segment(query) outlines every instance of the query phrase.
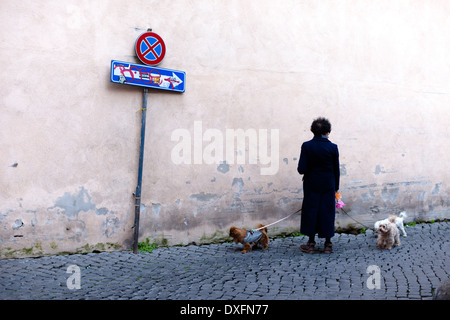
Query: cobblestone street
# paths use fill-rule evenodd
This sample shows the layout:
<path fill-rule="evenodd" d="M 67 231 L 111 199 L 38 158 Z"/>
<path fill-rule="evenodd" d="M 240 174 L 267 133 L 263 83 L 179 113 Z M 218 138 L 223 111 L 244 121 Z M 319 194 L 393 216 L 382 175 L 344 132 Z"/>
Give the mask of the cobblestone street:
<path fill-rule="evenodd" d="M 0 299 L 123 299 L 226 300 L 349 299 L 353 300 L 370 299 L 432 299 L 433 293 L 440 283 L 450 277 L 449 236 L 449 222 L 440 222 L 431 224 L 420 224 L 406 229 L 409 236 L 401 238 L 402 245 L 391 250 L 381 250 L 376 247 L 376 235 L 370 230 L 361 235 L 337 234 L 332 239 L 335 251 L 331 254 L 323 254 L 323 238 L 316 243 L 320 251 L 310 255 L 301 252 L 298 247 L 308 239 L 301 237 L 292 237 L 271 239 L 269 248 L 265 251 L 257 249 L 247 255 L 239 253 L 242 246 L 229 243 L 195 246 L 159 248 L 150 253 L 112 252 L 51 256 L 36 258 L 0 260 Z M 78 287 L 75 278 L 78 274 L 80 282 Z"/>

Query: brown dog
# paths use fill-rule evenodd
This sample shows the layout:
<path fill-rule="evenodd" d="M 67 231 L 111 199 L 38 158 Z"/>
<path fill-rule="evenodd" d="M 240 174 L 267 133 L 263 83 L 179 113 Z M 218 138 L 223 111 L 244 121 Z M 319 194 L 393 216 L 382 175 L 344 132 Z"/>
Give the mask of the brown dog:
<path fill-rule="evenodd" d="M 241 243 L 244 245 L 244 249 L 240 252 L 245 253 L 252 251 L 252 247 L 259 244 L 263 246 L 263 250 L 267 250 L 269 243 L 269 239 L 267 235 L 267 229 L 264 225 L 260 224 L 256 227 L 264 229 L 258 230 L 254 229 L 248 230 L 243 229 L 232 226 L 229 233 L 230 237 L 232 237 L 235 243 Z"/>

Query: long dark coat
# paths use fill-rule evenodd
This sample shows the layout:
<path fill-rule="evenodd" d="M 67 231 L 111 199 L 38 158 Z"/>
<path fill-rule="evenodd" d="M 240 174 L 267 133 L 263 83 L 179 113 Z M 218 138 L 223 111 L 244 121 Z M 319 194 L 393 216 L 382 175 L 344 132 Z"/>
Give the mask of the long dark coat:
<path fill-rule="evenodd" d="M 331 238 L 334 234 L 335 210 L 335 191 L 339 190 L 340 171 L 339 168 L 339 154 L 337 145 L 332 143 L 326 138 L 322 136 L 315 136 L 312 140 L 303 143 L 301 149 L 300 157 L 297 169 L 299 173 L 304 175 L 303 180 L 303 186 L 304 196 L 302 208 L 300 233 L 311 237 L 318 233 L 319 238 Z"/>

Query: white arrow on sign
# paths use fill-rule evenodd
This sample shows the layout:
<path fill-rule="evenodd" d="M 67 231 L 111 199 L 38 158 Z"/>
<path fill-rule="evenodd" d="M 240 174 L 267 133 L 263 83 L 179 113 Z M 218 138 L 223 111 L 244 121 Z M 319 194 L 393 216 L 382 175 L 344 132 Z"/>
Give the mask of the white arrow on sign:
<path fill-rule="evenodd" d="M 166 76 L 161 76 L 160 85 L 160 87 L 164 88 L 168 88 L 171 87 L 172 89 L 179 85 L 183 82 L 176 74 L 172 72 L 172 77 Z"/>

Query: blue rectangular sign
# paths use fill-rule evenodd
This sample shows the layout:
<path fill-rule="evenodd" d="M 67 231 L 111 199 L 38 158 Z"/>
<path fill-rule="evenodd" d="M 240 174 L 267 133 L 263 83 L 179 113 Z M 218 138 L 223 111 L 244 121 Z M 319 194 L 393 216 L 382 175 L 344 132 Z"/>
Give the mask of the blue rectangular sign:
<path fill-rule="evenodd" d="M 111 62 L 111 82 L 130 85 L 159 89 L 178 92 L 185 92 L 185 86 L 186 76 L 185 72 L 181 71 L 159 68 L 153 66 L 143 65 L 113 60 Z"/>

